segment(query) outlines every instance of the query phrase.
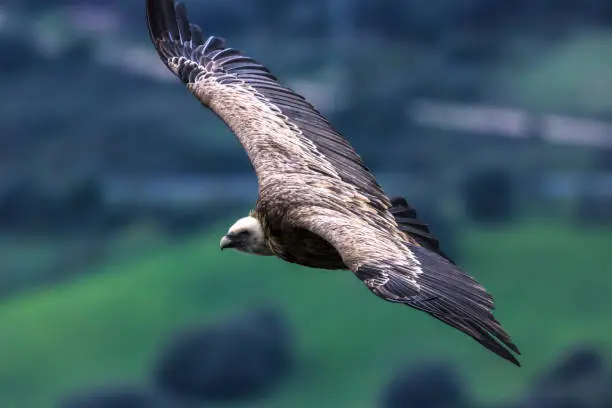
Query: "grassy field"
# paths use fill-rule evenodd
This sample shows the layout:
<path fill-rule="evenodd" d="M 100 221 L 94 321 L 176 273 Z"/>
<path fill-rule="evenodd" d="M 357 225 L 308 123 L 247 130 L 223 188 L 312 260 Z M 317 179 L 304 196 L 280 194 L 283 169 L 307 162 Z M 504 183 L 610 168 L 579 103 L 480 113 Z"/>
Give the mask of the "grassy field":
<path fill-rule="evenodd" d="M 455 360 L 481 398 L 499 398 L 516 395 L 532 377 L 566 347 L 579 340 L 594 340 L 612 347 L 612 331 L 608 328 L 612 306 L 612 267 L 612 231 L 575 231 L 558 225 L 528 225 L 509 230 L 469 232 L 465 238 L 466 267 L 496 296 L 498 316 L 524 353 L 520 370 L 485 350 L 469 338 L 418 312 L 379 300 L 349 273 L 308 270 L 273 259 L 255 258 L 218 249 L 218 234 L 202 236 L 182 245 L 157 244 L 136 260 L 108 261 L 99 273 L 88 275 L 67 284 L 24 294 L 0 305 L 0 405 L 4 408 L 49 408 L 62 395 L 82 387 L 121 380 L 145 383 L 156 352 L 173 331 L 192 323 L 213 322 L 243 310 L 256 302 L 272 300 L 281 306 L 292 323 L 297 338 L 298 370 L 274 396 L 248 407 L 297 408 L 326 406 L 360 408 L 373 407 L 380 389 L 401 363 L 436 356 Z"/>

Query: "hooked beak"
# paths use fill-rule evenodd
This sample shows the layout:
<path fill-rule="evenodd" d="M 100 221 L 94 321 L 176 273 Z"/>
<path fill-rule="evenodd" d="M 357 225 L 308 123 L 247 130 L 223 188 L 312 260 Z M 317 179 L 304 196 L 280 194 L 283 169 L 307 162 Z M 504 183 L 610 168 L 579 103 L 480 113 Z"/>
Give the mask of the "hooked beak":
<path fill-rule="evenodd" d="M 228 235 L 224 235 L 226 236 L 223 236 L 220 242 L 220 249 L 222 250 L 227 248 L 231 248 L 235 247 L 235 243 Z"/>

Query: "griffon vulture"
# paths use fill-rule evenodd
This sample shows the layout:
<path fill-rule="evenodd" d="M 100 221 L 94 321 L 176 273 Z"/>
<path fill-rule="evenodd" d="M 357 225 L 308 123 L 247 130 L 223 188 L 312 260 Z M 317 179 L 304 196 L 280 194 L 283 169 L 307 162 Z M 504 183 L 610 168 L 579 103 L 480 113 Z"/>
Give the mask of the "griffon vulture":
<path fill-rule="evenodd" d="M 376 295 L 387 301 L 404 304 L 425 312 L 470 336 L 490 350 L 517 365 L 518 361 L 510 351 L 521 354 L 491 312 L 494 307 L 493 299 L 480 284 L 460 269 L 440 251 L 438 242 L 426 225 L 417 219 L 415 210 L 402 198 L 389 199 L 352 147 L 311 104 L 290 89 L 281 85 L 267 68 L 236 49 L 226 47 L 224 40 L 214 36 L 204 38 L 201 29 L 188 21 L 185 6 L 170 0 L 146 0 L 146 12 L 150 37 L 162 61 L 206 107 L 210 109 L 229 126 L 246 151 L 257 176 L 259 194 L 255 207 L 247 217 L 238 220 L 221 240 L 220 246 L 260 255 L 274 255 L 286 261 L 314 268 L 350 270 Z"/>

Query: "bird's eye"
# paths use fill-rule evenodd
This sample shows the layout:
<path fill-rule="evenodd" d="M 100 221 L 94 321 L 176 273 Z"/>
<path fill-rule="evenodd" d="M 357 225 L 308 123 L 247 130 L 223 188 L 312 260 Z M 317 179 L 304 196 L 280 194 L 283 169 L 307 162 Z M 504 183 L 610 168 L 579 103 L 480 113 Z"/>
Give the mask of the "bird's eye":
<path fill-rule="evenodd" d="M 249 235 L 251 233 L 247 230 L 242 230 L 244 231 L 241 231 L 236 235 L 240 237 L 245 237 Z"/>

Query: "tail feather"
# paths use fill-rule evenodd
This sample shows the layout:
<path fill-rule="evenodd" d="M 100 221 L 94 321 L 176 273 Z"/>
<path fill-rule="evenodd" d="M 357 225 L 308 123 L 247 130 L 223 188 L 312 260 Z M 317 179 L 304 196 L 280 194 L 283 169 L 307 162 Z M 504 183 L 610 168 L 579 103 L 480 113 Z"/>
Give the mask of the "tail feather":
<path fill-rule="evenodd" d="M 412 236 L 422 246 L 442 256 L 449 261 L 455 263 L 441 250 L 439 241 L 430 231 L 428 224 L 418 219 L 416 210 L 408 204 L 405 198 L 401 197 L 395 197 L 391 199 L 391 207 L 389 211 L 395 218 L 400 230 Z"/>

